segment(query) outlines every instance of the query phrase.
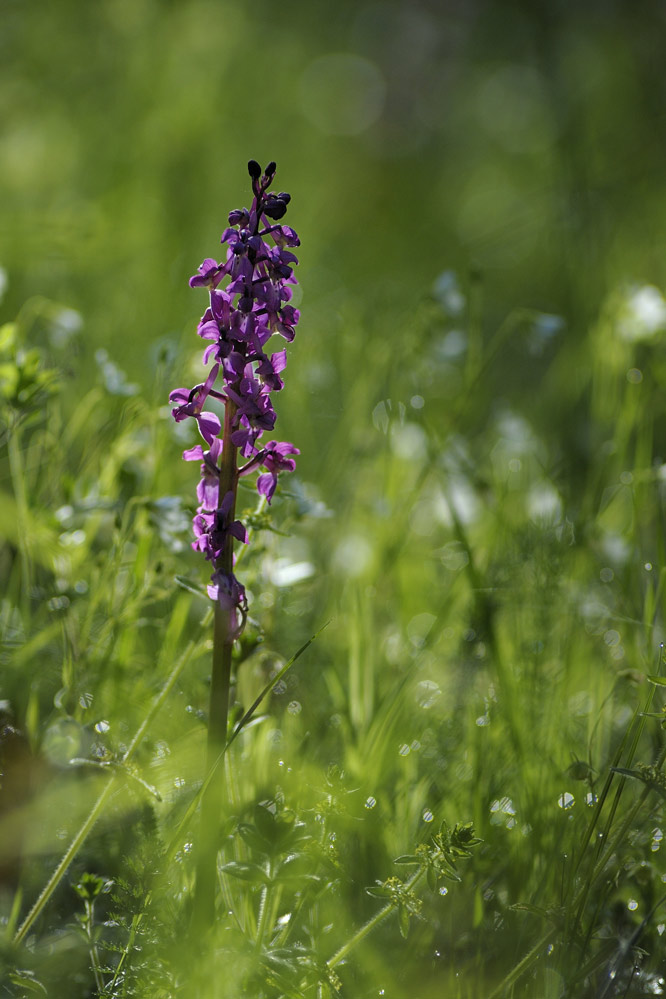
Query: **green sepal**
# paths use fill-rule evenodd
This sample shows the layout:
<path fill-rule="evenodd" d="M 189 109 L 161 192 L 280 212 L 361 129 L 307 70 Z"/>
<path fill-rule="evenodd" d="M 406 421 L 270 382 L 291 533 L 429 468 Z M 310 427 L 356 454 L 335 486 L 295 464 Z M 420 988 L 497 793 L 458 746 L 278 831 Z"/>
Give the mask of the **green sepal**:
<path fill-rule="evenodd" d="M 82 900 L 90 901 L 94 900 L 103 890 L 106 884 L 105 879 L 90 873 L 85 873 L 81 878 L 79 882 L 73 886 L 76 892 Z"/>
<path fill-rule="evenodd" d="M 648 681 L 656 685 L 666 686 L 666 676 L 662 676 L 654 674 L 648 674 L 647 677 Z"/>
<path fill-rule="evenodd" d="M 375 886 L 365 887 L 366 893 L 374 897 L 385 899 L 389 899 L 392 898 L 394 893 L 388 888 L 380 883 Z"/>

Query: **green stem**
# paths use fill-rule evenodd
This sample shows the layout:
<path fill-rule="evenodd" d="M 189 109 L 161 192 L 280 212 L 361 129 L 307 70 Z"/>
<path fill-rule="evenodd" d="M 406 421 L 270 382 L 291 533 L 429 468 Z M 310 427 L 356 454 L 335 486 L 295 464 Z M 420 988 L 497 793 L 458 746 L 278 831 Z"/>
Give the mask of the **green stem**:
<path fill-rule="evenodd" d="M 397 908 L 396 902 L 390 901 L 377 914 L 370 919 L 326 962 L 326 966 L 331 969 L 341 962 L 348 954 L 354 948 L 367 936 L 389 915 Z M 421 867 L 405 884 L 405 889 L 413 889 L 424 875 L 425 869 Z"/>
<path fill-rule="evenodd" d="M 88 939 L 90 959 L 97 990 L 100 996 L 104 988 L 98 949 L 94 940 L 94 903 L 87 899 L 85 903 L 86 921 L 86 932 Z"/>
<path fill-rule="evenodd" d="M 489 995 L 487 999 L 498 999 L 512 984 L 518 980 L 521 976 L 543 953 L 546 948 L 558 931 L 558 927 L 552 926 L 539 940 L 529 952 L 509 973 Z"/>
<path fill-rule="evenodd" d="M 227 743 L 228 720 L 230 700 L 233 644 L 236 636 L 236 609 L 224 609 L 219 602 L 215 603 L 213 649 L 205 777 L 210 778 Z M 220 820 L 225 792 L 224 765 L 209 782 L 209 786 L 202 797 L 200 843 L 197 861 L 193 919 L 193 931 L 199 935 L 214 921 Z M 234 496 L 226 519 L 229 524 L 234 520 L 237 484 L 237 451 L 231 440 L 236 407 L 228 400 L 225 407 L 223 435 L 223 447 L 220 464 L 218 507 L 229 492 Z M 230 577 L 233 570 L 233 538 L 228 534 L 223 551 L 215 566 L 216 570 Z"/>
<path fill-rule="evenodd" d="M 45 887 L 18 930 L 14 938 L 14 945 L 20 944 L 33 923 L 45 906 L 74 858 L 96 822 L 112 792 L 116 789 L 118 781 L 116 777 L 112 776 L 102 791 L 86 819 L 78 831 Z"/>
<path fill-rule="evenodd" d="M 138 913 L 133 916 L 128 939 L 114 972 L 113 978 L 109 986 L 109 992 L 112 996 L 117 981 L 122 971 L 123 966 L 134 944 L 138 928 L 151 897 L 150 893 L 147 894 L 142 912 Z"/>

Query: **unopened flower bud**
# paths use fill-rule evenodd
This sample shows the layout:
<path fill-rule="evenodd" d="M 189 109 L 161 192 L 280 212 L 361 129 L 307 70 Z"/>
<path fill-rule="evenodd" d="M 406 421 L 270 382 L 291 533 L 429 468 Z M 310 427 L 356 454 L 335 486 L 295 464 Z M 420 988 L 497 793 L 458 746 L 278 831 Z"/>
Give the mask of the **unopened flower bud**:
<path fill-rule="evenodd" d="M 280 198 L 273 197 L 268 199 L 264 210 L 264 214 L 273 219 L 278 220 L 284 216 L 287 209 L 287 204 Z"/>

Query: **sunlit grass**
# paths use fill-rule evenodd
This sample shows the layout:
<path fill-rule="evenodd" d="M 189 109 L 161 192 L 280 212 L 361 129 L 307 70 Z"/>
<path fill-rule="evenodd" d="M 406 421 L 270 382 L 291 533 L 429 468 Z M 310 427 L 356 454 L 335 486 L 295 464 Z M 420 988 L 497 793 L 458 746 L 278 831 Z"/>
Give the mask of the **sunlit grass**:
<path fill-rule="evenodd" d="M 465 3 L 224 4 L 213 0 L 65 0 L 53 5 L 6 4 L 3 13 L 0 278 L 0 435 L 0 992 L 3 996 L 312 999 L 340 996 L 397 999 L 596 999 L 664 993 L 664 664 L 666 303 L 663 297 L 662 13 L 658 6 Z M 297 471 L 273 502 L 270 531 L 257 529 L 240 569 L 250 597 L 249 623 L 238 651 L 230 746 L 222 760 L 229 795 L 220 819 L 216 918 L 204 932 L 191 933 L 212 644 L 205 572 L 190 546 L 192 475 L 179 456 L 194 438 L 168 415 L 169 389 L 199 375 L 192 344 L 199 310 L 186 279 L 225 226 L 223 207 L 247 196 L 238 178 L 249 156 L 276 160 L 295 201 L 293 222 L 301 237 L 302 333 L 289 353 L 288 387 L 279 400 L 280 435 L 300 447 Z M 375 119 L 355 134 L 335 131 L 359 94 L 341 107 L 334 71 L 350 60 L 356 76 L 376 81 Z M 470 822 L 479 840 L 444 879 L 428 886 L 425 868 L 448 855 L 432 842 Z M 240 489 L 239 515 L 262 520 L 252 489 Z"/>
<path fill-rule="evenodd" d="M 163 408 L 141 401 L 102 366 L 77 400 L 68 399 L 65 357 L 52 346 L 35 371 L 58 371 L 59 394 L 46 374 L 25 401 L 6 392 L 4 520 L 3 711 L 26 743 L 14 758 L 9 736 L 5 771 L 21 766 L 15 806 L 2 815 L 3 912 L 8 995 L 45 987 L 50 995 L 172 995 L 192 980 L 203 994 L 325 995 L 339 985 L 351 994 L 484 996 L 585 995 L 619 981 L 639 995 L 662 970 L 662 778 L 637 766 L 662 762 L 661 689 L 644 678 L 661 674 L 662 535 L 659 511 L 662 475 L 651 446 L 662 368 L 658 340 L 622 335 L 623 298 L 610 304 L 588 346 L 574 395 L 591 400 L 585 432 L 599 442 L 582 468 L 522 408 L 484 396 L 484 379 L 493 361 L 492 340 L 471 360 L 461 316 L 434 298 L 407 337 L 413 360 L 365 367 L 354 380 L 353 409 L 333 433 L 321 483 L 296 483 L 275 503 L 275 533 L 260 533 L 246 566 L 252 622 L 238 669 L 236 721 L 313 631 L 330 622 L 261 704 L 224 759 L 230 796 L 222 822 L 218 920 L 196 945 L 187 935 L 197 832 L 191 817 L 202 784 L 210 636 L 199 568 L 189 552 L 185 494 L 176 460 L 181 446 Z M 344 950 L 384 903 L 364 890 L 411 871 L 394 864 L 439 830 L 469 821 L 482 841 L 458 869 L 462 879 L 419 891 L 422 904 L 402 941 L 397 910 Z M 261 850 L 246 831 L 268 805 L 300 831 L 294 872 L 266 893 L 251 873 Z M 543 359 L 542 407 L 572 395 L 555 345 Z M 103 879 L 83 924 L 85 889 L 73 890 L 87 872 Z M 538 315 L 508 321 L 514 338 L 539 336 Z M 9 344 L 3 370 L 20 367 L 21 355 Z M 19 349 L 30 347 L 30 331 L 18 327 Z M 640 973 L 634 969 L 636 946 L 645 950 Z M 37 919 L 30 910 L 47 886 Z"/>

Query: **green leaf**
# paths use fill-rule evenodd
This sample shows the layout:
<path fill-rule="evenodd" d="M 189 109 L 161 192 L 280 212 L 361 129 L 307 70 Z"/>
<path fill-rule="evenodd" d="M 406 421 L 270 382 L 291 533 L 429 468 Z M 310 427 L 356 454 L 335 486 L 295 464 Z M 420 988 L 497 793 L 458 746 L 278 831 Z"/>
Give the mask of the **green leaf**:
<path fill-rule="evenodd" d="M 270 845 L 267 841 L 258 831 L 254 825 L 247 823 L 240 823 L 238 827 L 238 831 L 241 837 L 252 850 L 259 853 L 268 854 L 270 851 Z"/>
<path fill-rule="evenodd" d="M 254 821 L 259 834 L 269 846 L 272 846 L 276 838 L 277 834 L 275 809 L 277 807 L 273 801 L 272 803 L 258 804 L 254 807 L 253 812 Z"/>
<path fill-rule="evenodd" d="M 653 674 L 648 674 L 647 679 L 653 684 L 662 686 L 666 686 L 666 677 Z"/>
<path fill-rule="evenodd" d="M 402 855 L 393 861 L 395 864 L 412 865 L 420 865 L 423 859 L 416 855 Z"/>
<path fill-rule="evenodd" d="M 296 661 L 317 638 L 330 622 L 326 622 L 314 635 L 309 638 L 285 664 L 270 680 L 265 686 L 253 703 L 240 720 L 237 725 L 225 748 L 225 752 L 256 712 L 256 710 L 267 695 L 282 678 Z"/>
<path fill-rule="evenodd" d="M 458 883 L 462 881 L 461 877 L 455 870 L 442 867 L 439 871 L 439 877 L 447 879 Z"/>
<path fill-rule="evenodd" d="M 266 884 L 269 880 L 265 871 L 258 865 L 251 863 L 232 861 L 222 865 L 221 870 L 230 875 L 241 880 L 256 884 Z"/>
<path fill-rule="evenodd" d="M 9 978 L 12 983 L 21 987 L 27 992 L 42 995 L 48 995 L 47 988 L 30 973 L 32 972 L 19 970 L 9 974 Z"/>
<path fill-rule="evenodd" d="M 551 923 L 559 928 L 562 924 L 566 909 L 558 907 L 545 908 L 527 903 L 515 903 L 507 907 L 513 911 L 521 911 L 528 912 L 541 918 L 542 919 Z"/>
<path fill-rule="evenodd" d="M 289 856 L 283 861 L 279 865 L 274 876 L 273 881 L 277 883 L 285 883 L 297 881 L 316 881 L 320 880 L 319 876 L 307 869 L 311 866 L 311 859 L 306 853 L 296 853 Z"/>

